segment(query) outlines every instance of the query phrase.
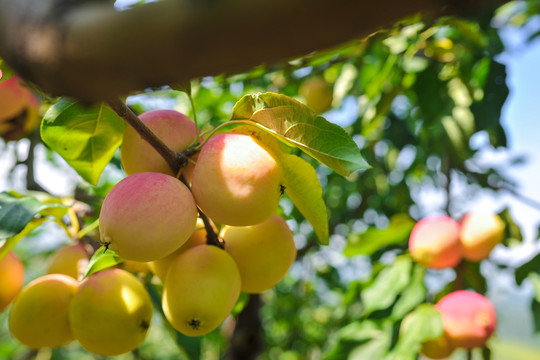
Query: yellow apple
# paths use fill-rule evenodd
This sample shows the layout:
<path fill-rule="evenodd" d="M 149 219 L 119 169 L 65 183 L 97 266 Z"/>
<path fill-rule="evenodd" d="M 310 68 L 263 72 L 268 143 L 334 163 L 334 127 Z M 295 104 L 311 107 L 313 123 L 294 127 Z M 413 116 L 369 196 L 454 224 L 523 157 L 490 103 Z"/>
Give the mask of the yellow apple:
<path fill-rule="evenodd" d="M 69 308 L 69 317 L 74 335 L 78 342 L 88 351 L 105 356 L 116 356 L 136 349 L 145 339 L 151 322 L 153 310 L 150 297 L 142 284 L 135 276 L 124 270 L 114 268 L 110 268 L 90 275 L 81 282 Z"/>
<path fill-rule="evenodd" d="M 206 244 L 207 239 L 206 236 L 206 231 L 203 227 L 194 231 L 187 241 L 179 248 L 169 255 L 161 259 L 150 262 L 148 264 L 149 269 L 164 283 L 170 265 L 174 260 L 177 257 L 182 253 L 191 248 L 200 245 Z"/>
<path fill-rule="evenodd" d="M 461 260 L 461 248 L 459 240 L 459 224 L 453 219 L 447 216 L 442 215 L 440 216 L 432 216 L 421 219 L 414 227 L 409 238 L 409 250 L 414 260 L 423 265 L 429 268 L 438 269 L 453 267 L 457 265 Z"/>
<path fill-rule="evenodd" d="M 171 264 L 165 280 L 163 296 L 163 310 L 171 325 L 180 332 L 188 336 L 201 336 L 210 332 L 219 326 L 231 312 L 240 295 L 240 275 L 237 266 L 231 256 L 225 251 L 215 246 L 209 245 L 200 245 L 192 248 L 179 255 Z"/>
<path fill-rule="evenodd" d="M 0 312 L 4 311 L 9 305 L 21 289 L 24 281 L 24 273 L 25 273 L 23 264 L 19 258 L 12 252 L 8 252 L 4 258 L 0 260 Z"/>
<path fill-rule="evenodd" d="M 196 134 L 197 130 L 194 122 L 189 118 L 183 114 L 173 110 L 162 109 L 150 111 L 142 114 L 139 117 L 144 124 L 171 149 L 177 152 L 181 152 L 196 140 Z M 127 126 L 123 136 L 123 142 L 121 148 L 121 159 L 124 170 L 129 175 L 140 172 L 158 172 L 170 175 L 175 176 L 167 163 L 159 153 L 134 130 L 131 126 Z"/>
<path fill-rule="evenodd" d="M 59 274 L 48 274 L 34 280 L 24 287 L 13 303 L 9 319 L 9 325 L 11 333 L 21 344 L 33 349 L 59 347 L 66 344 L 75 339 L 71 329 L 68 313 L 69 306 L 77 290 L 78 282 L 70 276 Z"/>
<path fill-rule="evenodd" d="M 248 293 L 260 293 L 273 287 L 284 277 L 295 260 L 297 252 L 292 233 L 284 219 L 278 215 L 274 215 L 264 222 L 256 225 L 242 227 L 226 226 L 222 229 L 221 236 L 225 243 L 225 249 L 235 261 L 239 269 L 241 278 L 241 290 Z"/>
<path fill-rule="evenodd" d="M 306 105 L 312 109 L 317 113 L 323 113 L 331 108 L 333 97 L 333 92 L 332 85 L 326 82 L 323 78 L 316 76 L 304 80 L 299 88 L 299 95 L 305 99 Z"/>
<path fill-rule="evenodd" d="M 49 263 L 47 269 L 47 273 L 50 274 L 55 273 L 67 275 L 77 280 L 81 278 L 84 273 L 89 262 L 89 257 L 84 247 L 81 243 L 77 243 L 64 246 L 55 251 L 49 259 Z"/>
<path fill-rule="evenodd" d="M 114 186 L 104 200 L 99 219 L 101 240 L 120 256 L 125 259 L 142 262 L 154 261 L 170 254 L 186 242 L 195 227 L 198 212 L 191 192 L 182 182 L 171 176 L 162 173 L 145 172 L 133 174 L 127 177 Z"/>
<path fill-rule="evenodd" d="M 497 214 L 486 212 L 470 212 L 461 220 L 460 237 L 463 257 L 471 261 L 478 262 L 487 258 L 493 249 L 497 244 L 501 243 L 504 238 L 505 230 L 505 224 Z"/>
<path fill-rule="evenodd" d="M 280 190 L 283 174 L 282 166 L 277 158 L 268 147 L 252 136 L 234 133 L 224 133 L 211 138 L 202 148 L 198 156 L 192 177 L 192 189 L 195 200 L 204 213 L 217 223 L 238 226 L 253 225 L 264 221 L 274 214 L 277 208 L 281 194 Z"/>

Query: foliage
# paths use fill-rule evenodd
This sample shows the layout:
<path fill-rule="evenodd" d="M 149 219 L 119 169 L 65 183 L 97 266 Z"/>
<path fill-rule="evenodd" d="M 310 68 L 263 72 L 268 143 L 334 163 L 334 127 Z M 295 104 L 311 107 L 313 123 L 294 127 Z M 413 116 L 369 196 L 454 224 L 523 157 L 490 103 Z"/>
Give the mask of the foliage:
<path fill-rule="evenodd" d="M 409 18 L 388 29 L 334 48 L 272 66 L 260 67 L 245 73 L 192 80 L 190 86 L 172 86 L 129 95 L 127 102 L 137 114 L 153 108 L 155 103 L 179 109 L 198 121 L 204 137 L 216 129 L 228 132 L 229 126 L 248 125 L 277 139 L 288 178 L 281 209 L 295 233 L 299 256 L 289 275 L 273 289 L 261 295 L 260 319 L 264 327 L 264 347 L 260 359 L 415 359 L 423 341 L 437 337 L 442 332 L 440 320 L 430 304 L 455 289 L 468 288 L 486 294 L 488 286 L 479 264 L 464 262 L 453 271 L 454 281 L 441 280 L 439 288 L 426 286 L 425 277 L 430 271 L 413 262 L 407 252 L 408 236 L 416 221 L 436 211 L 458 219 L 466 213 L 477 190 L 497 191 L 517 188 L 501 169 L 480 162 L 478 155 L 486 149 L 506 149 L 506 135 L 500 121 L 501 110 L 508 95 L 505 67 L 496 60 L 504 49 L 494 24 L 505 22 L 522 25 L 540 10 L 534 0 L 518 6 L 513 2 L 500 8 L 495 19 Z M 120 145 L 124 122 L 104 104 L 88 109 L 72 100 L 60 99 L 45 112 L 40 133 L 45 144 L 76 170 L 82 179 L 72 204 L 86 203 L 94 211 L 79 218 L 82 225 L 91 224 L 112 181 L 108 170 L 121 170 L 117 149 Z M 46 218 L 61 224 L 72 236 L 79 225 L 72 217 L 66 221 L 67 207 L 60 201 L 41 201 L 26 195 L 2 193 L 0 197 L 0 233 L 7 240 L 0 250 L 0 257 Z M 133 357 L 176 358 L 179 350 L 184 356 L 218 358 L 226 353 L 232 336 L 225 325 L 201 339 L 192 340 L 167 327 L 165 320 L 157 332 L 171 332 L 170 342 L 179 347 L 165 346 L 158 352 L 164 336 L 151 337 Z M 333 110 L 319 116 L 303 104 L 297 90 L 306 78 L 318 76 L 333 84 Z M 531 307 L 535 316 L 536 331 L 540 331 L 540 255 L 533 255 L 529 261 L 521 265 L 491 264 L 514 271 L 517 284 L 528 281 L 536 292 Z M 417 193 L 427 186 L 444 195 L 447 202 L 437 209 L 422 209 Z M 102 248 L 96 252 L 86 274 L 121 263 L 122 259 Z M 505 209 L 500 213 L 507 226 L 507 239 L 502 247 L 515 246 L 521 239 L 521 230 Z M 0 357 L 12 357 L 25 351 L 0 332 Z M 53 350 L 54 359 L 78 358 L 82 350 L 73 347 Z M 154 303 L 158 304 L 162 286 L 146 283 Z M 409 333 L 398 334 L 405 315 L 412 319 Z M 476 135 L 487 139 L 481 147 L 473 146 L 471 140 Z M 239 315 L 248 303 L 244 295 L 234 312 Z M 453 190 L 452 184 L 463 184 L 460 191 Z M 80 235 L 96 237 L 95 230 Z M 7 322 L 2 313 L 0 323 Z"/>

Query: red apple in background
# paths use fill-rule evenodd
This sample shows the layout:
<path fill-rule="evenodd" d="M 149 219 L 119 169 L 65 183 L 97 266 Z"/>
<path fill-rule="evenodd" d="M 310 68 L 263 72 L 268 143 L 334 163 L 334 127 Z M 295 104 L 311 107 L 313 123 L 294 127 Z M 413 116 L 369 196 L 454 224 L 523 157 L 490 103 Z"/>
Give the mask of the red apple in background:
<path fill-rule="evenodd" d="M 486 212 L 470 212 L 461 220 L 460 239 L 463 257 L 471 261 L 478 262 L 487 258 L 493 249 L 497 244 L 501 243 L 504 237 L 505 224 L 497 214 Z"/>
<path fill-rule="evenodd" d="M 494 307 L 490 301 L 482 295 L 474 292 L 463 290 L 457 290 L 441 298 L 435 307 L 441 313 L 444 331 L 444 334 L 452 346 L 470 349 L 477 347 L 483 347 L 494 331 L 496 326 L 496 315 Z"/>
<path fill-rule="evenodd" d="M 461 255 L 459 239 L 459 224 L 453 219 L 448 216 L 441 215 L 427 217 L 419 221 L 414 227 L 409 238 L 409 250 L 414 260 L 428 268 L 439 269 L 453 267 L 457 265 L 461 259 Z"/>

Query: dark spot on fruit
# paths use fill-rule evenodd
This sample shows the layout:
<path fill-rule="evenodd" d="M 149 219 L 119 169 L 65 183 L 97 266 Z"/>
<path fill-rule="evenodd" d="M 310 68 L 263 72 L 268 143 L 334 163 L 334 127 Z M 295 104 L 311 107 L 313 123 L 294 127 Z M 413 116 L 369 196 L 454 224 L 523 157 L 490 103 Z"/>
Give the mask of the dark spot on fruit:
<path fill-rule="evenodd" d="M 200 321 L 196 319 L 191 319 L 188 323 L 188 324 L 192 329 L 197 330 L 199 329 L 200 325 Z"/>
<path fill-rule="evenodd" d="M 279 189 L 281 195 L 283 195 L 285 191 L 286 187 L 285 186 L 280 184 Z"/>
<path fill-rule="evenodd" d="M 147 320 L 142 320 L 140 324 L 140 327 L 145 330 L 147 330 L 148 329 L 150 325 L 149 322 L 145 321 Z"/>

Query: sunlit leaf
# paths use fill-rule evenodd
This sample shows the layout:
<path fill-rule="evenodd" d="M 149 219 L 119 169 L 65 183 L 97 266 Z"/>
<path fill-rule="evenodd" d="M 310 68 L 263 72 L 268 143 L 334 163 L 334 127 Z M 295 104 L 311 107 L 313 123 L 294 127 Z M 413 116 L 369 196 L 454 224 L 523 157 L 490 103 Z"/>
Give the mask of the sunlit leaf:
<path fill-rule="evenodd" d="M 349 134 L 341 127 L 331 123 L 316 114 L 305 105 L 287 96 L 271 93 L 247 95 L 238 101 L 233 110 L 232 120 L 250 120 L 258 123 L 271 130 L 279 139 L 297 147 L 343 176 L 347 176 L 355 171 L 370 168 L 363 158 L 358 147 Z"/>
<path fill-rule="evenodd" d="M 90 260 L 83 276 L 85 278 L 97 272 L 108 268 L 116 265 L 124 261 L 113 251 L 108 249 L 104 246 L 102 246 L 94 253 Z"/>
<path fill-rule="evenodd" d="M 79 101 L 63 98 L 50 108 L 45 115 L 41 127 L 41 135 L 44 142 L 66 160 L 69 165 L 75 169 L 80 176 L 91 184 L 96 185 L 103 170 L 112 158 L 116 150 L 121 143 L 124 129 L 124 121 L 113 111 L 103 103 L 89 108 L 84 107 Z"/>
<path fill-rule="evenodd" d="M 338 341 L 330 351 L 325 355 L 323 359 L 328 360 L 355 359 L 355 360 L 374 359 L 382 359 L 387 352 L 390 346 L 392 338 L 392 323 L 386 319 L 380 322 L 369 320 L 352 322 L 341 329 L 337 332 Z"/>
<path fill-rule="evenodd" d="M 413 309 L 420 304 L 425 301 L 427 291 L 424 282 L 425 268 L 422 266 L 415 266 L 408 286 L 403 291 L 393 307 L 391 317 L 395 319 L 400 319 L 402 318 Z"/>
<path fill-rule="evenodd" d="M 322 189 L 317 177 L 315 170 L 306 160 L 294 155 L 283 154 L 280 158 L 284 171 L 284 180 L 285 192 L 299 211 L 312 226 L 321 244 L 327 245 L 329 239 L 328 218 L 326 206 L 322 197 Z"/>

